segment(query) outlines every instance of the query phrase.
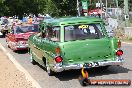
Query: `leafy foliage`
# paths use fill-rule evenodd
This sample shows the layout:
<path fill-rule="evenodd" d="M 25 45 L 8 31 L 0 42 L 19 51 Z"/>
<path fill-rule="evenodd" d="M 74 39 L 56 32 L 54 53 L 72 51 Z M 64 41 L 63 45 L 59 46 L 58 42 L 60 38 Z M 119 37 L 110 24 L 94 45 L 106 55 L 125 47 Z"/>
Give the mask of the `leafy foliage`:
<path fill-rule="evenodd" d="M 3 15 L 12 16 L 16 15 L 20 17 L 21 18 L 26 12 L 27 16 L 29 14 L 33 14 L 37 15 L 39 13 L 46 14 L 50 14 L 50 15 L 58 17 L 59 16 L 75 16 L 77 13 L 76 6 L 77 0 L 0 0 L 0 7 L 1 5 L 0 11 L 0 15 L 3 16 Z M 95 8 L 95 7 L 97 0 L 89 0 L 89 8 Z M 108 0 L 108 6 L 112 6 L 114 5 L 113 1 L 115 0 Z M 122 8 L 124 4 L 123 3 L 124 0 L 118 0 L 119 2 L 119 6 L 122 6 Z M 129 0 L 129 9 L 132 10 L 132 0 Z M 102 0 L 103 2 L 106 0 Z M 80 1 L 82 0 L 78 0 Z"/>

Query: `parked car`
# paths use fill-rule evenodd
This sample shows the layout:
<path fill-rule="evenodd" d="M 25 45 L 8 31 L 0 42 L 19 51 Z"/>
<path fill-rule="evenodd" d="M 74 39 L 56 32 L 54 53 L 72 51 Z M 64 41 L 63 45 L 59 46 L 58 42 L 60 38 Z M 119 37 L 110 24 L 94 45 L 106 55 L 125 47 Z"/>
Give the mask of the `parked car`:
<path fill-rule="evenodd" d="M 6 37 L 6 33 L 7 34 L 10 32 L 13 21 L 13 20 L 10 16 L 9 19 L 6 18 L 2 20 L 0 27 L 0 36 L 4 38 Z"/>
<path fill-rule="evenodd" d="M 11 31 L 11 32 L 6 35 L 6 40 L 8 47 L 9 47 L 13 50 L 15 51 L 20 50 L 27 50 L 28 48 L 28 43 L 27 43 L 29 36 L 35 34 L 39 32 L 39 31 L 38 27 L 37 27 L 33 25 L 26 24 L 24 25 L 19 25 L 13 26 L 12 30 Z"/>
<path fill-rule="evenodd" d="M 124 61 L 123 57 L 122 59 L 123 52 L 121 49 L 121 42 L 117 39 L 114 37 L 109 37 L 106 31 L 105 26 L 103 22 L 100 18 L 90 17 L 72 17 L 68 18 L 61 18 L 48 20 L 44 20 L 40 25 L 41 30 L 40 34 L 30 36 L 28 40 L 30 56 L 31 56 L 31 63 L 34 64 L 38 63 L 46 68 L 49 75 L 52 75 L 57 72 L 61 72 L 65 70 L 78 69 L 85 68 L 102 67 L 106 68 L 112 65 L 122 65 Z"/>
<path fill-rule="evenodd" d="M 1 24 L 0 32 L 0 36 L 4 38 L 5 38 L 6 34 L 8 34 L 8 33 L 10 29 L 10 27 L 6 24 L 2 25 Z"/>

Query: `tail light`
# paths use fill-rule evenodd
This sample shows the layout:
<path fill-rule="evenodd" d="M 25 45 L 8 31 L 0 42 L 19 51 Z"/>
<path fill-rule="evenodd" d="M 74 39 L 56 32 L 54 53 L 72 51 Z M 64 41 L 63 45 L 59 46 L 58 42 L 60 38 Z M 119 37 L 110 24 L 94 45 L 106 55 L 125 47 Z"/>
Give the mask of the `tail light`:
<path fill-rule="evenodd" d="M 116 53 L 117 56 L 119 56 L 123 55 L 123 51 L 122 50 L 118 50 Z"/>
<path fill-rule="evenodd" d="M 55 48 L 56 54 L 60 54 L 60 52 L 61 52 L 59 47 L 57 47 Z"/>
<path fill-rule="evenodd" d="M 118 40 L 118 48 L 122 47 L 121 46 L 121 42 L 122 41 Z"/>
<path fill-rule="evenodd" d="M 57 63 L 61 63 L 63 59 L 63 58 L 59 56 L 55 58 L 55 60 Z"/>

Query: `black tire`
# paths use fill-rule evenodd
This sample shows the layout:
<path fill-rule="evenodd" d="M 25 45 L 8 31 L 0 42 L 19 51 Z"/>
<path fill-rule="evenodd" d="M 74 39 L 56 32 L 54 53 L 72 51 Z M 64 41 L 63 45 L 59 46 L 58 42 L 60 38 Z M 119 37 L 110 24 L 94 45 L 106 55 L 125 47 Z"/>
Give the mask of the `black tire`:
<path fill-rule="evenodd" d="M 47 67 L 47 72 L 49 76 L 52 76 L 56 73 L 49 68 L 51 67 Z"/>
<path fill-rule="evenodd" d="M 9 47 L 11 46 L 7 45 L 8 48 L 11 48 Z"/>
<path fill-rule="evenodd" d="M 6 32 L 3 32 L 3 38 L 5 38 L 6 34 Z"/>
<path fill-rule="evenodd" d="M 31 52 L 30 54 L 30 62 L 34 65 L 38 64 L 37 63 L 33 58 L 33 56 Z"/>
<path fill-rule="evenodd" d="M 6 40 L 7 44 L 7 47 L 10 48 L 10 47 L 7 41 Z"/>

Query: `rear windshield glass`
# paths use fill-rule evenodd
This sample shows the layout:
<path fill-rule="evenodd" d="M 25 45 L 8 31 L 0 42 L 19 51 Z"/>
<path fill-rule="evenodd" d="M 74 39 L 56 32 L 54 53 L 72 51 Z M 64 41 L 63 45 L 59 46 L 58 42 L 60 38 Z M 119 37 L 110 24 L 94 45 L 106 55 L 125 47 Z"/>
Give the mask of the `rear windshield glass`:
<path fill-rule="evenodd" d="M 37 26 L 16 26 L 14 29 L 15 33 L 20 33 L 33 32 L 38 32 L 39 30 Z"/>
<path fill-rule="evenodd" d="M 103 35 L 102 31 L 101 26 L 100 24 L 85 24 L 83 25 L 71 25 L 73 26 L 69 25 L 71 26 L 66 26 L 64 27 L 65 33 L 65 41 L 79 40 L 88 39 L 99 39 L 105 36 Z"/>

